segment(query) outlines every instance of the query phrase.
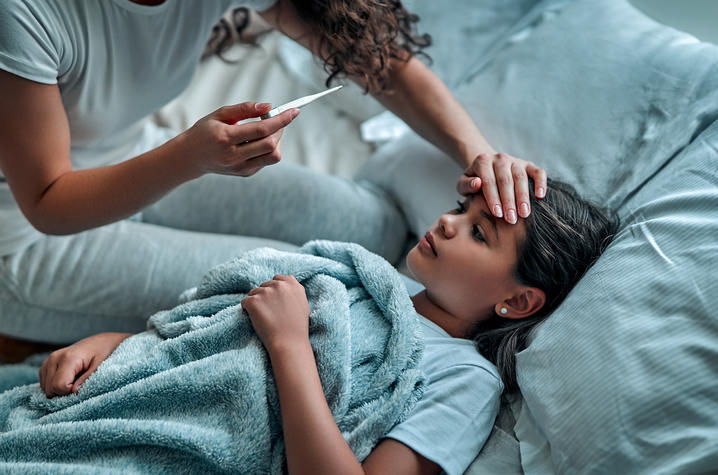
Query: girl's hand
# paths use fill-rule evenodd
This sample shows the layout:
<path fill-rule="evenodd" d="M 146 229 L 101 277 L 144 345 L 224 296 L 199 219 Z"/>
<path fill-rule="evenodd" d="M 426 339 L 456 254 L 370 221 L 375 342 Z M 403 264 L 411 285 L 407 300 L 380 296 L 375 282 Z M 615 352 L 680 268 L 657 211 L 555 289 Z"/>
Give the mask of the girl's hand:
<path fill-rule="evenodd" d="M 80 386 L 119 345 L 123 341 L 133 334 L 125 333 L 102 333 L 81 340 L 72 345 L 53 352 L 45 361 L 39 371 L 40 385 L 47 397 L 62 396 L 71 392 L 76 394 Z"/>
<path fill-rule="evenodd" d="M 504 218 L 508 223 L 515 224 L 518 217 L 526 217 L 531 213 L 528 186 L 528 176 L 534 180 L 536 198 L 544 198 L 547 186 L 546 172 L 531 162 L 519 159 L 503 153 L 498 154 L 481 154 L 476 157 L 471 165 L 467 168 L 457 184 L 457 190 L 462 196 L 483 191 L 487 204 L 493 215 L 499 218 Z"/>
<path fill-rule="evenodd" d="M 299 113 L 299 109 L 291 109 L 269 119 L 245 123 L 237 125 L 236 122 L 246 119 L 259 117 L 271 109 L 271 104 L 247 102 L 240 104 L 222 107 L 201 119 L 190 128 L 175 138 L 182 147 L 182 159 L 194 177 L 209 173 L 244 176 L 251 176 L 264 167 L 279 162 L 281 158 L 279 143 L 283 130 Z"/>
<path fill-rule="evenodd" d="M 273 280 L 262 283 L 259 287 L 252 289 L 242 301 L 242 306 L 247 312 L 258 335 L 270 354 L 275 350 L 296 344 L 304 344 L 308 343 L 309 306 L 304 288 L 292 275 L 275 275 Z"/>

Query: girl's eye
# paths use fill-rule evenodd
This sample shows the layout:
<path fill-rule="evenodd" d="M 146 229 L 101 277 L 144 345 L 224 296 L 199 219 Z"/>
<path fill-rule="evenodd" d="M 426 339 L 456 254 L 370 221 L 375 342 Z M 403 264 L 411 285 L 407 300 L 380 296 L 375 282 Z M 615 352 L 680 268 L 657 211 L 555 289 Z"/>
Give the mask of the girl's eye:
<path fill-rule="evenodd" d="M 473 238 L 481 242 L 485 242 L 484 237 L 480 229 L 477 225 L 472 225 L 472 234 Z M 457 200 L 458 207 L 454 210 L 457 214 L 462 214 L 466 212 L 466 208 L 464 204 Z"/>
<path fill-rule="evenodd" d="M 481 231 L 479 227 L 475 225 L 473 225 L 472 230 L 472 234 L 475 239 L 481 242 L 485 242 L 485 240 Z"/>

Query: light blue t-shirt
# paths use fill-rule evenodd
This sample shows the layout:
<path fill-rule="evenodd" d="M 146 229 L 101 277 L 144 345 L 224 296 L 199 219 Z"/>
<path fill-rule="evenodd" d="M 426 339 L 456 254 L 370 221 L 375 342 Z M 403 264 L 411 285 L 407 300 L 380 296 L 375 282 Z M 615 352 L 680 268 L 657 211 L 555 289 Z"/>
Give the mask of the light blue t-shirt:
<path fill-rule="evenodd" d="M 88 169 L 113 164 L 141 153 L 166 141 L 172 135 L 151 125 L 146 118 L 181 93 L 190 82 L 212 28 L 230 7 L 243 5 L 258 10 L 269 8 L 276 0 L 167 0 L 158 6 L 146 6 L 133 3 L 129 0 L 64 0 L 60 1 L 4 0 L 0 3 L 0 69 L 39 83 L 58 85 L 69 123 L 71 138 L 71 160 L 73 169 Z M 13 252 L 40 236 L 23 216 L 5 180 L 0 179 L 0 256 Z"/>
<path fill-rule="evenodd" d="M 419 315 L 424 335 L 425 348 L 420 366 L 427 378 L 428 385 L 424 394 L 411 415 L 403 422 L 394 427 L 385 437 L 397 440 L 438 465 L 449 475 L 462 474 L 469 466 L 490 435 L 498 412 L 503 385 L 496 367 L 480 355 L 471 341 L 452 337 L 438 325 Z M 410 295 L 422 287 L 405 279 Z"/>

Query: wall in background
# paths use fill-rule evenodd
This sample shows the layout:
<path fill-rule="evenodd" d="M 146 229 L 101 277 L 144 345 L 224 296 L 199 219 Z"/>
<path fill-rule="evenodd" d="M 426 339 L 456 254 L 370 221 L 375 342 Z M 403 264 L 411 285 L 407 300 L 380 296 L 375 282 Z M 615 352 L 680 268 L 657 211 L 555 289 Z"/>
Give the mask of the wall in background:
<path fill-rule="evenodd" d="M 701 40 L 718 44 L 718 0 L 629 0 L 629 2 L 649 16 L 659 22 L 689 33 Z"/>

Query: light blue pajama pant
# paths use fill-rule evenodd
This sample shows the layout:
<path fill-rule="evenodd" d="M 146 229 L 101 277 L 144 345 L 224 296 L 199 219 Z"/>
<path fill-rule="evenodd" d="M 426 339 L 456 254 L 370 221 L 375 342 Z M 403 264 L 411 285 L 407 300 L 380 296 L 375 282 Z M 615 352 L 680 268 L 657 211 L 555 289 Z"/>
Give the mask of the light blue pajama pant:
<path fill-rule="evenodd" d="M 405 246 L 408 229 L 403 216 L 390 199 L 373 186 L 319 173 L 297 165 L 281 163 L 264 169 L 251 178 L 208 175 L 181 186 L 133 218 L 70 236 L 46 236 L 20 252 L 0 258 L 0 333 L 18 338 L 62 344 L 73 342 L 86 336 L 107 331 L 137 332 L 145 330 L 146 319 L 156 311 L 173 307 L 181 291 L 196 285 L 208 269 L 252 248 L 267 246 L 290 250 L 313 238 L 356 242 L 394 262 L 400 257 Z"/>

